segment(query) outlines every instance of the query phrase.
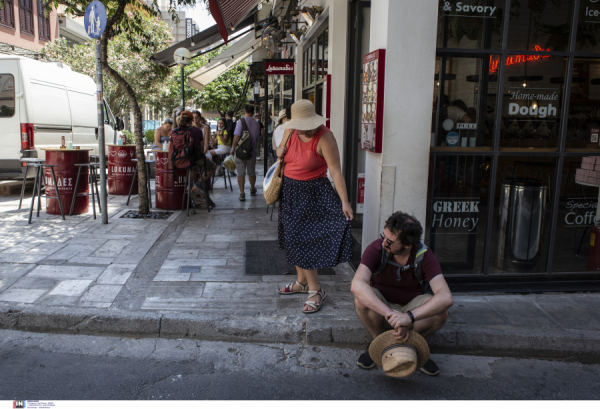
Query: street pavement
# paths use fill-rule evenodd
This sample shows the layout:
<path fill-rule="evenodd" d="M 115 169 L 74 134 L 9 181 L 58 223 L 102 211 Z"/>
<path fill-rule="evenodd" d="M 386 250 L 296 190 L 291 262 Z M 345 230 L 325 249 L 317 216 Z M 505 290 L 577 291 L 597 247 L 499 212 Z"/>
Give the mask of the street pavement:
<path fill-rule="evenodd" d="M 600 364 L 586 364 L 564 360 L 432 354 L 432 359 L 440 366 L 440 374 L 433 378 L 419 371 L 405 378 L 388 378 L 381 369 L 363 370 L 356 365 L 356 358 L 363 350 L 334 347 L 276 343 L 247 343 L 181 339 L 107 337 L 80 335 L 46 334 L 17 331 L 0 330 L 0 359 L 2 363 L 0 400 L 181 400 L 185 399 L 286 400 L 483 400 L 532 400 L 598 400 L 600 396 L 597 386 Z M 348 402 L 354 407 L 362 404 Z"/>
<path fill-rule="evenodd" d="M 233 191 L 224 188 L 223 178 L 217 179 L 212 196 L 217 205 L 210 213 L 199 208 L 189 216 L 177 210 L 166 220 L 136 220 L 120 218 L 126 211 L 138 209 L 137 195 L 127 207 L 125 196 L 108 196 L 109 223 L 103 226 L 100 215 L 95 221 L 90 213 L 63 219 L 41 212 L 30 225 L 27 221 L 30 198 L 18 211 L 18 193 L 0 198 L 0 329 L 75 334 L 201 339 L 212 341 L 278 343 L 363 348 L 371 340 L 354 313 L 350 285 L 354 272 L 347 263 L 334 267 L 336 275 L 319 277 L 329 296 L 318 313 L 307 315 L 301 312 L 305 294 L 279 296 L 275 289 L 295 280 L 291 275 L 244 276 L 244 242 L 248 240 L 277 240 L 277 209 L 271 221 L 262 193 L 262 171 L 258 171 L 258 196 L 251 197 L 246 183 L 246 202 L 238 202 L 239 192 L 235 178 Z M 572 294 L 554 293 L 522 295 L 454 294 L 454 303 L 446 326 L 428 340 L 433 352 L 445 353 L 488 354 L 506 356 L 576 357 L 580 361 L 596 361 L 600 356 L 600 295 L 593 293 Z"/>

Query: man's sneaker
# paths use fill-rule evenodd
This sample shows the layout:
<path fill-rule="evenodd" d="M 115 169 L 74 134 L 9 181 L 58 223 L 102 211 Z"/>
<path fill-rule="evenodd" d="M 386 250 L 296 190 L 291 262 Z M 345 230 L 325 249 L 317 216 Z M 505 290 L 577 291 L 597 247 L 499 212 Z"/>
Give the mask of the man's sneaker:
<path fill-rule="evenodd" d="M 437 376 L 440 372 L 440 371 L 437 365 L 430 359 L 428 359 L 428 360 L 422 368 L 420 368 L 421 371 L 430 376 Z"/>
<path fill-rule="evenodd" d="M 237 176 L 236 172 L 235 171 L 231 171 L 230 174 L 232 176 Z"/>
<path fill-rule="evenodd" d="M 376 365 L 374 361 L 371 359 L 367 346 L 367 350 L 362 354 L 360 356 L 357 361 L 357 363 L 360 368 L 368 370 L 374 368 Z"/>

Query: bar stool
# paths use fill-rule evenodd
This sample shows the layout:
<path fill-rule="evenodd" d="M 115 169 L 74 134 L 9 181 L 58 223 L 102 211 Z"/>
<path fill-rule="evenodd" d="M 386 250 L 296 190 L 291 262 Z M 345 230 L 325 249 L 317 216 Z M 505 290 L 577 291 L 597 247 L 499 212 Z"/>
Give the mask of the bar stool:
<path fill-rule="evenodd" d="M 43 163 L 33 163 L 29 165 L 36 168 L 36 174 L 33 191 L 29 217 L 29 224 L 31 224 L 34 205 L 35 205 L 35 201 L 36 191 L 38 196 L 38 201 L 37 216 L 38 218 L 41 206 L 41 185 L 43 177 L 44 167 L 49 167 L 51 171 L 53 182 L 54 189 L 56 193 L 56 196 L 48 196 L 47 194 L 43 195 L 48 199 L 57 199 L 58 201 L 61 214 L 63 220 L 66 220 L 64 214 L 62 203 L 58 189 L 54 169 L 52 169 L 58 165 L 51 165 Z"/>
<path fill-rule="evenodd" d="M 26 167 L 23 179 L 19 205 L 19 209 L 21 209 L 23 196 L 24 196 L 25 189 L 28 170 L 31 165 L 32 164 L 36 164 L 45 163 L 45 159 L 41 158 L 23 158 L 19 161 L 26 164 Z"/>
<path fill-rule="evenodd" d="M 152 208 L 151 191 L 151 187 L 149 175 L 150 175 L 150 166 L 148 166 L 152 163 L 155 163 L 155 160 L 151 160 L 147 159 L 145 161 L 146 167 L 147 181 L 148 199 L 150 208 Z M 126 205 L 129 205 L 130 199 L 133 189 L 134 184 L 138 177 L 138 173 L 136 168 L 132 182 L 129 193 Z M 132 159 L 133 162 L 137 162 L 139 160 L 135 159 Z"/>
<path fill-rule="evenodd" d="M 184 180 L 184 185 L 185 187 L 183 196 L 182 207 L 182 212 L 187 204 L 187 217 L 189 217 L 189 205 L 191 200 L 191 196 L 190 194 L 191 190 L 194 185 L 193 181 L 194 179 L 194 170 L 191 168 L 187 169 L 186 176 Z M 200 174 L 199 182 L 203 191 L 205 199 L 208 212 L 210 212 L 210 201 L 208 191 L 206 188 L 205 184 Z"/>
<path fill-rule="evenodd" d="M 233 192 L 233 187 L 231 182 L 230 173 L 229 169 L 222 165 L 222 164 L 225 159 L 230 154 L 222 154 L 221 157 L 222 161 L 220 165 L 217 166 L 221 167 L 224 171 L 223 175 L 224 179 L 225 189 L 227 188 L 227 179 L 229 179 L 229 183 L 231 191 Z M 214 185 L 214 181 L 216 177 L 216 170 L 213 175 L 212 182 L 213 187 Z"/>
<path fill-rule="evenodd" d="M 96 175 L 96 169 L 100 165 L 96 163 L 89 163 L 85 164 L 75 164 L 74 166 L 78 167 L 78 171 L 75 185 L 73 198 L 71 204 L 69 215 L 71 216 L 73 213 L 75 202 L 77 197 L 92 196 L 93 208 L 93 218 L 96 219 L 95 202 L 94 194 L 98 195 L 97 196 L 99 209 L 99 213 L 102 212 Z M 91 189 L 91 193 L 77 193 L 78 185 L 80 177 L 82 167 L 89 167 L 88 179 Z M 94 185 L 96 190 L 96 193 L 94 193 Z"/>

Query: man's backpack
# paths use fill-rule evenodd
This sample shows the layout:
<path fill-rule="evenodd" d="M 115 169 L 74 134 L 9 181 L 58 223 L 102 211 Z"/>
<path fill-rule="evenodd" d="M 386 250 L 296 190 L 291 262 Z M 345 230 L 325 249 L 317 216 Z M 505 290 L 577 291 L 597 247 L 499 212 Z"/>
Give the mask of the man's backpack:
<path fill-rule="evenodd" d="M 386 251 L 382 249 L 382 254 L 381 261 L 379 266 L 373 274 L 374 275 L 381 273 L 388 263 L 389 264 L 398 267 L 397 272 L 397 281 L 401 281 L 401 272 L 404 272 L 413 267 L 413 272 L 416 278 L 424 293 L 426 292 L 428 284 L 424 280 L 421 265 L 421 263 L 428 248 L 425 244 L 421 242 L 419 247 L 416 252 L 415 257 L 414 263 L 403 266 L 388 259 Z"/>
<path fill-rule="evenodd" d="M 173 174 L 175 179 L 176 169 L 188 169 L 193 163 L 194 152 L 193 141 L 191 134 L 192 127 L 188 127 L 186 128 L 178 128 L 171 134 L 169 146 L 169 155 L 170 155 L 173 167 Z"/>
<path fill-rule="evenodd" d="M 249 131 L 244 116 L 239 120 L 242 122 L 243 132 L 242 136 L 239 141 L 235 152 L 237 157 L 241 160 L 246 160 L 251 159 L 252 155 L 252 141 L 250 137 Z"/>

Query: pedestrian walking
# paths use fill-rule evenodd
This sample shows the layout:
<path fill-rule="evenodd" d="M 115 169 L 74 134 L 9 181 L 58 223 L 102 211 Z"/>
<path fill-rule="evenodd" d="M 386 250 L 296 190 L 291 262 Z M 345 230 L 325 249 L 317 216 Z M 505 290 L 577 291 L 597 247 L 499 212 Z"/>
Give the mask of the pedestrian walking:
<path fill-rule="evenodd" d="M 238 144 L 244 132 L 246 127 L 252 144 L 251 155 L 248 159 L 241 159 L 236 154 L 236 166 L 238 183 L 240 191 L 239 201 L 245 201 L 245 176 L 247 172 L 250 185 L 250 192 L 251 196 L 255 196 L 258 190 L 255 188 L 256 178 L 255 168 L 256 164 L 257 142 L 261 135 L 259 123 L 253 119 L 254 110 L 254 106 L 247 104 L 244 109 L 244 116 L 237 123 L 234 133 L 234 137 L 230 154 L 234 155 Z M 245 128 L 242 122 L 243 120 L 245 123 Z"/>
<path fill-rule="evenodd" d="M 260 115 L 256 114 L 254 118 L 259 123 L 260 129 L 260 137 L 258 142 L 257 143 L 257 153 L 256 151 L 257 156 L 256 157 L 257 161 L 261 160 L 260 154 L 261 156 L 261 150 L 264 138 L 265 130 L 265 128 L 263 124 L 260 120 Z"/>
<path fill-rule="evenodd" d="M 351 237 L 350 222 L 353 218 L 353 211 L 348 200 L 345 181 L 341 171 L 339 151 L 336 141 L 331 131 L 324 125 L 325 119 L 315 113 L 314 105 L 308 100 L 300 100 L 291 106 L 291 120 L 282 125 L 284 129 L 288 129 L 277 151 L 277 156 L 285 162 L 278 225 L 279 248 L 286 250 L 287 263 L 297 266 L 297 281 L 277 290 L 281 294 L 308 293 L 309 296 L 303 307 L 303 313 L 314 313 L 319 311 L 327 296 L 318 279 L 318 268 L 331 267 L 351 259 Z M 335 185 L 337 196 L 327 176 L 328 169 Z"/>

